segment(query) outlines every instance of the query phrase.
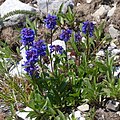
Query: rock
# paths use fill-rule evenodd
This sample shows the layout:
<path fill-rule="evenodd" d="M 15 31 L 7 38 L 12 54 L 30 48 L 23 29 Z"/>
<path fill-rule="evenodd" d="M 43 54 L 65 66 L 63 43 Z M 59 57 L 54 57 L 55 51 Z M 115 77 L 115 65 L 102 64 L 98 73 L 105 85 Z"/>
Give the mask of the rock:
<path fill-rule="evenodd" d="M 117 48 L 116 44 L 113 42 L 111 42 L 109 47 L 108 48 L 109 51 L 111 51 L 116 48 Z"/>
<path fill-rule="evenodd" d="M 114 100 L 110 100 L 106 103 L 105 107 L 106 105 L 106 110 L 118 111 L 120 108 L 120 102 L 118 102 Z"/>
<path fill-rule="evenodd" d="M 120 78 L 120 66 L 116 67 L 115 68 L 114 76 Z"/>
<path fill-rule="evenodd" d="M 96 12 L 91 15 L 95 18 L 95 20 L 98 22 L 100 22 L 100 17 L 104 14 L 105 14 L 109 11 L 110 7 L 106 5 L 101 5 L 99 9 L 97 10 L 96 11 Z"/>
<path fill-rule="evenodd" d="M 58 40 L 56 40 L 52 42 L 52 46 L 53 45 L 58 45 L 62 46 L 64 50 L 66 50 L 66 46 L 64 41 Z M 52 71 L 51 64 L 51 63 L 48 65 L 47 66 L 50 70 L 51 71 Z M 52 66 L 54 64 L 55 58 L 53 58 L 52 62 Z M 51 44 L 48 44 L 48 48 L 48 49 L 50 53 L 50 48 L 49 47 Z M 50 55 L 52 56 L 56 53 L 54 52 Z"/>
<path fill-rule="evenodd" d="M 113 39 L 118 37 L 119 35 L 118 31 L 119 32 L 117 29 L 116 30 L 112 24 L 110 25 L 109 26 L 109 32 L 110 34 Z"/>
<path fill-rule="evenodd" d="M 119 111 L 115 114 L 118 114 L 120 117 L 120 111 Z"/>
<path fill-rule="evenodd" d="M 18 0 L 6 0 L 0 7 L 0 11 L 1 17 L 2 17 L 8 13 L 16 10 L 24 10 L 31 11 L 35 11 L 36 9 L 27 4 L 23 3 Z M 13 16 L 6 18 L 8 19 L 12 19 L 10 20 L 16 21 L 16 19 L 17 19 L 21 16 L 19 15 L 13 15 Z"/>
<path fill-rule="evenodd" d="M 115 113 L 117 112 L 106 111 L 103 109 L 99 108 L 98 111 L 97 109 L 95 115 L 94 120 L 120 120 L 120 116 L 117 114 Z"/>
<path fill-rule="evenodd" d="M 20 52 L 23 59 L 20 61 L 18 63 L 15 67 L 16 68 L 11 68 L 10 71 L 10 75 L 13 76 L 18 76 L 18 77 L 22 75 L 24 74 L 22 73 L 26 73 L 22 65 L 23 65 L 26 60 L 26 56 L 25 52 L 26 54 L 25 50 L 26 51 L 24 47 L 25 46 L 21 46 L 20 48 Z"/>
<path fill-rule="evenodd" d="M 75 119 L 76 117 L 76 120 L 81 120 L 81 115 L 80 111 L 72 111 L 74 112 L 69 115 L 70 120 L 72 120 L 72 116 L 74 116 Z"/>
<path fill-rule="evenodd" d="M 89 110 L 89 105 L 88 104 L 84 104 L 82 105 L 77 107 L 77 109 L 81 111 L 81 112 L 85 112 Z"/>
<path fill-rule="evenodd" d="M 63 7 L 62 11 L 64 14 L 67 10 L 67 7 L 70 5 L 74 5 L 73 0 L 37 0 L 38 6 L 40 11 L 44 13 L 45 14 L 54 12 L 58 12 L 59 9 L 62 3 L 63 3 Z"/>
<path fill-rule="evenodd" d="M 116 55 L 120 55 L 120 49 L 113 49 L 111 52 L 111 54 L 115 56 Z"/>
<path fill-rule="evenodd" d="M 24 120 L 35 120 L 35 118 L 31 119 L 30 118 L 26 118 L 30 111 L 33 111 L 31 108 L 27 107 L 26 108 L 22 110 L 26 111 L 24 112 L 17 111 L 16 113 L 18 120 L 20 119 L 21 120 L 21 119 Z"/>
<path fill-rule="evenodd" d="M 114 13 L 116 9 L 116 3 L 115 3 L 113 8 L 110 9 L 107 14 L 108 17 L 111 17 Z"/>
<path fill-rule="evenodd" d="M 86 0 L 87 3 L 91 3 L 93 1 L 91 0 Z"/>
<path fill-rule="evenodd" d="M 102 50 L 100 50 L 97 54 L 96 52 L 96 57 L 100 57 L 105 55 L 104 51 Z"/>

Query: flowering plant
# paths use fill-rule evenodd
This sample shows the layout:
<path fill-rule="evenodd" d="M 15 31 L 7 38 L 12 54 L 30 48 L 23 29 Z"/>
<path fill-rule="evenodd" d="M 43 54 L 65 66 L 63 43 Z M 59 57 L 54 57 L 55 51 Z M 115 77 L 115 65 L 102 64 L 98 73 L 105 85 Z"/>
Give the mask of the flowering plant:
<path fill-rule="evenodd" d="M 103 28 L 104 24 L 97 27 L 93 22 L 87 21 L 80 23 L 76 25 L 74 17 L 75 17 L 71 10 L 70 11 L 70 7 L 68 11 L 64 16 L 60 12 L 56 15 L 49 14 L 43 21 L 46 28 L 50 36 L 50 44 L 48 44 L 46 39 L 38 39 L 37 35 L 36 30 L 28 27 L 21 29 L 21 38 L 20 42 L 21 42 L 25 50 L 25 57 L 26 59 L 22 65 L 24 67 L 25 75 L 20 77 L 27 79 L 30 88 L 28 94 L 22 94 L 21 87 L 16 84 L 17 88 L 16 93 L 17 94 L 19 90 L 24 104 L 32 109 L 28 115 L 28 117 L 33 118 L 40 120 L 53 120 L 59 119 L 63 120 L 70 119 L 69 115 L 73 109 L 75 109 L 82 102 L 86 102 L 85 100 L 87 99 L 89 104 L 101 106 L 101 100 L 105 98 L 108 94 L 105 90 L 106 90 L 107 86 L 111 89 L 111 85 L 115 84 L 114 69 L 112 66 L 113 64 L 113 58 L 110 58 L 108 53 L 106 51 L 107 61 L 105 58 L 105 63 L 97 58 L 96 54 L 101 48 L 110 38 L 103 35 Z M 59 43 L 55 44 L 54 33 L 56 37 L 56 31 L 60 31 L 58 36 L 59 40 Z M 112 97 L 116 98 L 115 92 L 111 90 L 111 98 Z M 117 91 L 119 86 L 119 85 L 113 88 Z M 2 69 L 4 68 L 4 64 L 0 64 Z M 26 90 L 24 86 L 22 91 Z M 58 44 L 62 41 L 62 45 Z M 19 99 L 18 95 L 15 99 Z M 7 53 L 3 55 L 5 56 Z"/>

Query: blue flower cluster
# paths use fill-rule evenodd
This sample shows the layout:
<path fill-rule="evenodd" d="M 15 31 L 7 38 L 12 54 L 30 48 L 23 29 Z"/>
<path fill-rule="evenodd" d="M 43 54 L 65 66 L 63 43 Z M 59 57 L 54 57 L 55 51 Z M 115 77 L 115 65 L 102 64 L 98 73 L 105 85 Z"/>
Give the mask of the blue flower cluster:
<path fill-rule="evenodd" d="M 35 34 L 34 30 L 33 30 L 29 28 L 23 28 L 21 31 L 21 38 L 22 40 L 21 41 L 24 46 L 29 45 L 29 46 L 33 45 L 33 41 L 34 41 Z"/>
<path fill-rule="evenodd" d="M 75 42 L 79 42 L 82 38 L 81 34 L 80 36 L 80 32 L 79 30 L 76 34 L 75 32 Z"/>
<path fill-rule="evenodd" d="M 49 46 L 50 48 L 50 53 L 56 52 L 60 54 L 62 54 L 64 50 L 62 46 L 58 45 L 51 45 Z"/>
<path fill-rule="evenodd" d="M 32 76 L 38 77 L 39 75 L 38 70 L 38 66 L 37 68 L 36 62 L 40 59 L 38 58 L 46 55 L 46 51 L 47 47 L 44 42 L 43 40 L 39 40 L 35 42 L 34 41 L 34 31 L 28 28 L 24 28 L 21 32 L 22 38 L 21 36 L 22 40 L 21 40 L 23 45 L 28 46 L 29 49 L 26 50 L 26 57 L 27 61 L 25 62 L 23 66 L 25 67 L 25 71 L 31 76 L 34 77 Z"/>
<path fill-rule="evenodd" d="M 88 33 L 91 38 L 93 36 L 94 26 L 93 22 L 89 22 L 88 20 L 84 22 L 83 21 L 82 31 L 85 35 L 86 34 Z"/>
<path fill-rule="evenodd" d="M 65 41 L 66 42 L 70 39 L 72 32 L 72 30 L 68 29 L 62 30 L 62 33 L 60 35 L 60 39 Z"/>
<path fill-rule="evenodd" d="M 57 22 L 57 16 L 48 14 L 49 15 L 45 18 L 47 19 L 44 19 L 44 21 L 46 25 L 47 28 L 53 30 L 55 27 L 57 23 L 56 20 Z"/>

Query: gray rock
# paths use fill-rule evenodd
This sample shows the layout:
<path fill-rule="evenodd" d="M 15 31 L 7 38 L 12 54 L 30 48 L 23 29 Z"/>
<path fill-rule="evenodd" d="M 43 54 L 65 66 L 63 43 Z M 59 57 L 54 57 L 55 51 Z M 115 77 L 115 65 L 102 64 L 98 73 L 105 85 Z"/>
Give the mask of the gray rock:
<path fill-rule="evenodd" d="M 115 68 L 114 76 L 120 78 L 120 66 L 116 67 Z"/>
<path fill-rule="evenodd" d="M 105 107 L 106 105 L 106 110 L 118 111 L 120 107 L 120 103 L 114 100 L 110 100 L 106 103 Z"/>
<path fill-rule="evenodd" d="M 109 24 L 109 32 L 110 34 L 113 39 L 118 37 L 119 35 L 119 31 L 113 27 L 112 23 L 110 26 Z"/>
<path fill-rule="evenodd" d="M 91 3 L 93 1 L 91 0 L 86 0 L 87 3 Z"/>
<path fill-rule="evenodd" d="M 77 107 L 77 109 L 81 111 L 82 112 L 88 111 L 89 109 L 89 105 L 88 104 L 84 104 L 82 105 Z"/>
<path fill-rule="evenodd" d="M 114 6 L 115 7 L 113 7 L 108 11 L 107 16 L 110 17 L 113 15 L 116 9 L 116 4 L 118 3 L 115 3 Z"/>
<path fill-rule="evenodd" d="M 111 54 L 115 56 L 115 55 L 119 55 L 120 53 L 120 49 L 113 49 L 111 52 Z"/>
<path fill-rule="evenodd" d="M 17 111 L 16 114 L 17 118 L 18 116 L 18 120 L 35 120 L 35 118 L 31 119 L 26 117 L 28 116 L 26 115 L 28 115 L 30 111 L 33 111 L 31 108 L 27 107 L 26 108 L 22 110 L 26 111 L 24 112 Z"/>
<path fill-rule="evenodd" d="M 67 10 L 67 7 L 70 5 L 74 5 L 73 0 L 37 0 L 38 6 L 40 11 L 45 14 L 49 13 L 56 12 L 58 11 L 62 3 L 63 3 L 63 7 L 62 11 L 64 14 Z"/>
<path fill-rule="evenodd" d="M 107 13 L 110 9 L 110 7 L 106 5 L 101 5 L 99 9 L 95 11 L 92 15 L 95 19 L 96 21 L 100 22 L 100 18 L 102 15 Z"/>
<path fill-rule="evenodd" d="M 22 10 L 33 11 L 37 10 L 35 8 L 27 4 L 23 3 L 18 0 L 6 0 L 0 7 L 0 13 L 1 17 L 2 17 L 10 12 L 17 10 Z M 7 18 L 7 20 L 10 19 L 14 21 L 16 21 L 17 17 L 18 19 L 20 15 L 18 14 L 19 15 L 14 15 L 10 17 Z"/>

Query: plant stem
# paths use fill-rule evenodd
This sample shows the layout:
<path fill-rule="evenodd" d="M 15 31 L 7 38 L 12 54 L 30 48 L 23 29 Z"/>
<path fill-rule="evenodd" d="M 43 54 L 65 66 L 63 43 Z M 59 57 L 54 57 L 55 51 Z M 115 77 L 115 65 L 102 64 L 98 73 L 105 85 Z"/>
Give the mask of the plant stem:
<path fill-rule="evenodd" d="M 50 53 L 50 61 L 52 73 L 53 73 L 53 69 L 52 62 L 52 57 Z M 51 30 L 51 46 L 52 44 L 52 36 L 53 38 L 52 28 Z"/>
<path fill-rule="evenodd" d="M 87 60 L 89 60 L 89 46 L 90 48 L 89 43 L 89 35 L 87 31 L 86 38 L 86 43 L 87 47 L 86 52 Z"/>

